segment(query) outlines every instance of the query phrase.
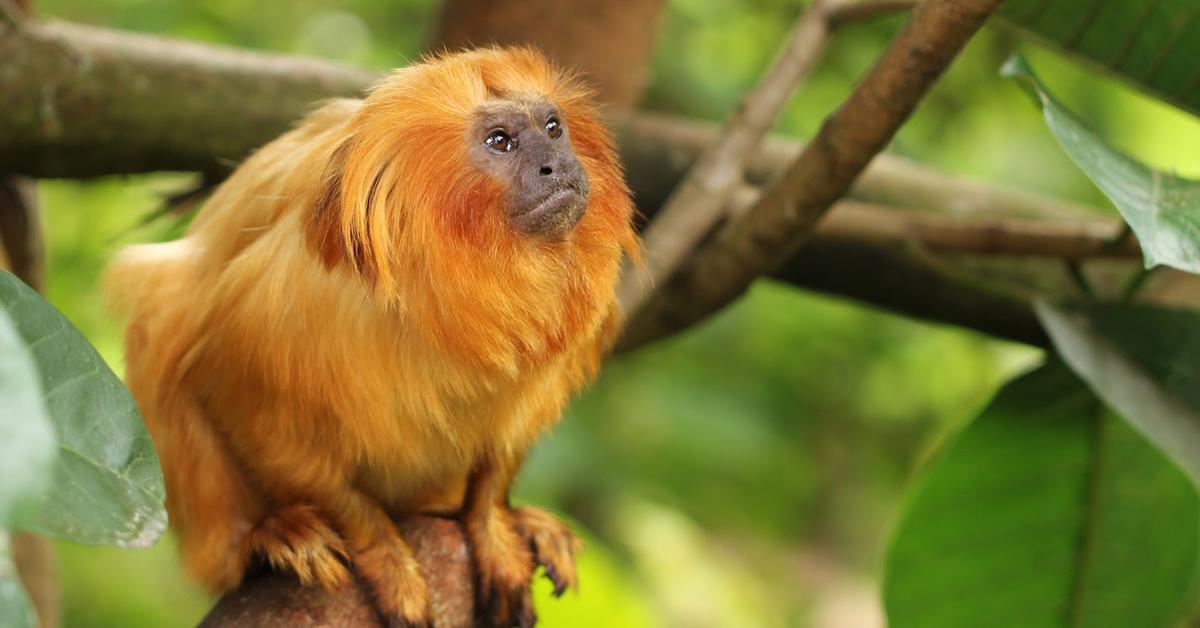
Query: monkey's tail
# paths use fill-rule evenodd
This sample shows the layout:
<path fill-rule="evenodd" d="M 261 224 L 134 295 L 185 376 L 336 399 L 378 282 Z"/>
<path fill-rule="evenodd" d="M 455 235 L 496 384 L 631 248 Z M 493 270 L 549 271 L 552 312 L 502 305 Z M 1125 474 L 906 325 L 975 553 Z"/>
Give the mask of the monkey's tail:
<path fill-rule="evenodd" d="M 250 557 L 249 536 L 253 523 L 262 517 L 261 503 L 245 483 L 240 468 L 210 417 L 206 416 L 188 376 L 189 364 L 204 341 L 204 313 L 194 306 L 205 301 L 188 291 L 197 291 L 195 245 L 186 239 L 168 243 L 131 246 L 122 251 L 107 269 L 104 280 L 109 307 L 128 318 L 125 336 L 126 382 L 138 404 L 156 448 L 166 484 L 168 514 L 179 541 L 179 548 L 190 573 L 215 593 L 234 588 L 241 580 Z"/>
<path fill-rule="evenodd" d="M 171 295 L 162 293 L 182 290 L 187 275 L 181 271 L 193 254 L 193 244 L 186 239 L 166 243 L 134 245 L 123 249 L 114 259 L 105 271 L 103 279 L 104 292 L 109 309 L 123 316 L 129 316 L 153 294 L 158 294 L 156 301 L 168 302 Z"/>

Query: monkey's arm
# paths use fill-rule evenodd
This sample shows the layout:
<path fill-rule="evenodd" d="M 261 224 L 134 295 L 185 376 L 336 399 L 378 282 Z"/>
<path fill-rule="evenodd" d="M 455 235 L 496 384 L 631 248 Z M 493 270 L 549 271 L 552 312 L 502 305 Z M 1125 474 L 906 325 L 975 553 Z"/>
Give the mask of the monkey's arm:
<path fill-rule="evenodd" d="M 545 511 L 530 507 L 512 508 L 509 502 L 509 493 L 512 482 L 524 458 L 523 454 L 516 456 L 494 456 L 487 459 L 472 473 L 463 507 L 463 519 L 476 567 L 476 611 L 479 622 L 493 622 L 497 626 L 532 626 L 536 621 L 530 588 L 534 567 L 541 564 L 554 584 L 556 597 L 576 583 L 574 555 L 582 545 L 567 526 Z"/>

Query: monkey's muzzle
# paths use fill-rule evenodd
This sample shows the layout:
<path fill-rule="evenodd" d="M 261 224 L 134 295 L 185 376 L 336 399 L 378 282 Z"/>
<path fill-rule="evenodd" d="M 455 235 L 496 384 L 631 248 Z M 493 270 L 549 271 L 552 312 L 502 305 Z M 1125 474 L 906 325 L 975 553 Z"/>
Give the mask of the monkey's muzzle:
<path fill-rule="evenodd" d="M 513 221 L 519 229 L 527 233 L 552 237 L 562 237 L 568 234 L 582 218 L 586 210 L 588 196 L 585 179 L 584 190 L 568 187 L 561 188 L 551 192 L 524 212 L 513 216 Z"/>
<path fill-rule="evenodd" d="M 511 220 L 514 226 L 525 233 L 555 238 L 564 237 L 579 223 L 586 211 L 589 192 L 589 185 L 586 173 L 582 166 L 572 153 L 565 151 L 550 152 L 534 167 L 529 168 L 522 178 L 520 195 L 522 202 L 514 203 L 519 210 L 512 213 Z"/>

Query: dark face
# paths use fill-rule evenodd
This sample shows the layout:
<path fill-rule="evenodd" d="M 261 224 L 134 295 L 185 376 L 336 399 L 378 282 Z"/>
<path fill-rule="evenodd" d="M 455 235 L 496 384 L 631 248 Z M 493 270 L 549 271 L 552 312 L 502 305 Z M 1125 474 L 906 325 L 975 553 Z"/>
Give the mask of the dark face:
<path fill-rule="evenodd" d="M 586 209 L 589 190 L 587 175 L 573 152 L 567 128 L 555 107 L 543 99 L 505 101 L 485 106 L 478 111 L 472 137 L 472 156 L 481 167 L 508 186 L 509 224 L 515 229 L 526 234 L 556 238 L 564 237 L 580 221 Z"/>

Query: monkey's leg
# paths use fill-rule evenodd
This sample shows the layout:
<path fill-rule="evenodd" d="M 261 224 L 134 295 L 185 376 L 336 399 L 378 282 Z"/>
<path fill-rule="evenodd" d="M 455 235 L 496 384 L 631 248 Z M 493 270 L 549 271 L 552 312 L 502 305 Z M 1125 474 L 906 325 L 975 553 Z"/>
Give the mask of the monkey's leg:
<path fill-rule="evenodd" d="M 347 543 L 352 564 L 370 589 L 373 599 L 390 627 L 425 628 L 431 625 L 428 593 L 426 583 L 414 554 L 382 507 L 372 498 L 350 487 L 331 495 L 323 509 L 333 517 L 333 523 Z"/>
<path fill-rule="evenodd" d="M 385 511 L 376 500 L 354 487 L 343 453 L 328 443 L 301 431 L 279 431 L 277 439 L 243 439 L 248 444 L 242 455 L 252 477 L 256 477 L 273 503 L 282 505 L 280 512 L 289 512 L 294 524 L 301 520 L 309 530 L 305 540 L 316 543 L 323 538 L 327 541 L 322 547 L 325 557 L 317 568 L 335 569 L 337 554 L 345 552 L 351 566 L 367 589 L 378 611 L 389 627 L 428 628 L 430 615 L 426 584 L 414 555 Z M 277 547 L 282 553 L 294 553 L 289 547 Z M 315 580 L 322 581 L 318 574 L 314 573 Z"/>
<path fill-rule="evenodd" d="M 215 594 L 229 590 L 240 584 L 250 559 L 249 547 L 246 538 L 254 521 L 263 514 L 260 499 L 246 483 L 242 471 L 207 417 L 184 388 L 172 392 L 165 403 L 155 403 L 159 398 L 144 391 L 154 389 L 146 384 L 141 364 L 131 361 L 128 381 L 144 410 L 144 415 L 160 460 L 166 486 L 168 514 L 178 540 L 180 553 L 190 573 Z"/>
<path fill-rule="evenodd" d="M 578 582 L 575 560 L 575 555 L 582 550 L 583 544 L 567 525 L 551 514 L 541 509 L 530 507 L 521 507 L 513 510 L 514 522 L 518 532 L 526 541 L 533 550 L 535 563 L 544 567 L 546 577 L 554 583 L 553 594 L 558 598 L 569 588 L 576 587 Z"/>
<path fill-rule="evenodd" d="M 472 474 L 464 506 L 463 521 L 472 550 L 476 572 L 476 604 L 477 624 L 499 628 L 532 627 L 536 622 L 530 587 L 534 564 L 528 541 L 518 533 L 514 514 L 508 505 L 508 492 L 514 473 L 519 465 L 518 461 L 486 462 Z"/>

